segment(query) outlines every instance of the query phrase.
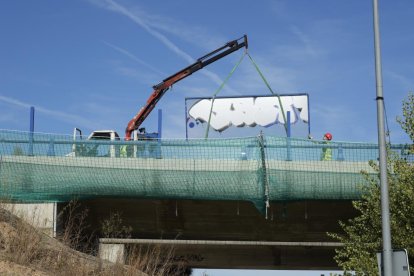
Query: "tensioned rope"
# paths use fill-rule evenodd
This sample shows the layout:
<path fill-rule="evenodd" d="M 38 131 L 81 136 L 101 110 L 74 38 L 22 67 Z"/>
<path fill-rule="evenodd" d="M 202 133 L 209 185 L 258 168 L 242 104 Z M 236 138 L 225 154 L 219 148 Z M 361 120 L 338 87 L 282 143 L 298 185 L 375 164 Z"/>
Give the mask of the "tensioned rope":
<path fill-rule="evenodd" d="M 287 129 L 287 124 L 286 117 L 281 99 L 279 94 L 274 92 L 264 75 L 261 71 L 256 63 L 247 51 L 246 50 L 240 59 L 232 69 L 228 75 L 213 95 L 211 99 L 211 104 L 207 126 L 205 134 L 205 139 L 209 138 L 208 137 L 210 126 L 212 112 L 215 99 L 218 93 L 219 93 L 230 78 L 241 63 L 245 56 L 247 55 L 260 76 L 271 93 L 273 95 L 277 96 L 282 114 L 284 122 L 284 127 L 287 135 L 288 130 Z"/>
<path fill-rule="evenodd" d="M 205 139 L 209 138 L 208 137 L 212 111 L 215 99 L 215 98 L 220 91 L 221 91 L 225 84 L 233 74 L 238 67 L 241 63 L 247 53 L 246 51 L 245 51 L 242 56 L 237 63 L 232 69 L 228 75 L 223 82 L 215 92 L 212 97 L 211 106 L 209 114 L 209 118 L 207 124 L 206 132 L 205 135 Z"/>
<path fill-rule="evenodd" d="M 278 97 L 279 104 L 281 109 L 284 122 L 284 125 L 286 133 L 287 135 L 287 123 L 285 114 L 284 110 L 279 94 L 274 92 L 267 81 L 263 74 L 251 56 L 247 53 L 248 56 L 251 61 L 261 77 L 264 82 L 268 88 L 270 92 L 274 95 Z"/>

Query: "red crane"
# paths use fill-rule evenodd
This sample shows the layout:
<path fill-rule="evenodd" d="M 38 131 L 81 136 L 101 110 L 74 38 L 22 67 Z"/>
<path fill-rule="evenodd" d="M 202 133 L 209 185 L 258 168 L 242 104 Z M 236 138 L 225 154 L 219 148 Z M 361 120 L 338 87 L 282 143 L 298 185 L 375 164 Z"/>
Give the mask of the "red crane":
<path fill-rule="evenodd" d="M 245 35 L 238 39 L 227 42 L 225 45 L 207 54 L 200 58 L 194 63 L 172 75 L 153 87 L 154 90 L 143 107 L 139 111 L 129 122 L 125 131 L 125 140 L 131 140 L 131 135 L 133 131 L 138 129 L 139 127 L 148 116 L 162 97 L 173 84 L 189 76 L 193 73 L 214 62 L 234 52 L 243 47 L 248 48 L 247 36 Z"/>

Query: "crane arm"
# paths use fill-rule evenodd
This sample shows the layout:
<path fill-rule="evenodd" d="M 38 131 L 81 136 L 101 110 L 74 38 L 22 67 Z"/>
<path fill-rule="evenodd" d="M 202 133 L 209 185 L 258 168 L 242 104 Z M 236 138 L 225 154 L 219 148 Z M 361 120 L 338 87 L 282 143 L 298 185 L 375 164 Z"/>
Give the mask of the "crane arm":
<path fill-rule="evenodd" d="M 248 48 L 247 36 L 245 35 L 238 39 L 230 41 L 223 46 L 205 55 L 189 66 L 170 76 L 158 84 L 153 86 L 154 90 L 143 107 L 139 111 L 129 122 L 125 131 L 125 140 L 130 140 L 132 132 L 138 128 L 148 116 L 162 97 L 173 84 L 187 77 L 193 73 L 214 62 L 244 47 Z"/>

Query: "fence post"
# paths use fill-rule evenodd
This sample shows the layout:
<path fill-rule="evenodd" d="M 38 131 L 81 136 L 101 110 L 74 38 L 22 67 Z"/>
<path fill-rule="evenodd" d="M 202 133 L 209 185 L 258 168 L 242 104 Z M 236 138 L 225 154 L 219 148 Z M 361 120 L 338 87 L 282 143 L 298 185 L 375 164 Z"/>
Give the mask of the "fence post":
<path fill-rule="evenodd" d="M 337 161 L 344 161 L 345 159 L 344 157 L 342 144 L 339 144 L 338 146 L 338 150 Z"/>
<path fill-rule="evenodd" d="M 55 156 L 54 144 L 54 140 L 53 136 L 50 140 L 49 146 L 47 154 L 47 156 Z"/>
<path fill-rule="evenodd" d="M 157 141 L 158 141 L 155 154 L 155 158 L 159 158 L 158 159 L 162 158 L 161 149 L 162 130 L 162 109 L 158 109 L 158 134 Z"/>
<path fill-rule="evenodd" d="M 29 139 L 29 143 L 28 154 L 29 156 L 33 156 L 33 149 L 34 131 L 34 119 L 35 109 L 32 105 L 30 108 L 30 126 Z"/>
<path fill-rule="evenodd" d="M 291 115 L 290 111 L 287 111 L 287 145 L 287 156 L 286 161 L 292 161 L 291 152 Z"/>

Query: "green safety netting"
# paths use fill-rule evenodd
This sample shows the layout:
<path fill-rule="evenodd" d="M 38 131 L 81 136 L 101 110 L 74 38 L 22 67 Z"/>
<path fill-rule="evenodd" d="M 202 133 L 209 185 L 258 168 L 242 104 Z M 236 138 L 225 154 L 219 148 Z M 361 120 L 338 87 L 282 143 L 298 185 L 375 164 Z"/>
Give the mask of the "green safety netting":
<path fill-rule="evenodd" d="M 321 141 L 265 136 L 225 139 L 172 139 L 129 141 L 130 142 L 101 140 L 95 141 L 75 140 L 70 136 L 0 130 L 0 190 L 2 199 L 30 202 L 67 201 L 73 198 L 122 197 L 166 199 L 219 200 L 245 200 L 254 202 L 259 208 L 269 201 L 302 200 L 323 200 L 356 199 L 361 196 L 361 185 L 365 182 L 360 172 L 376 173 L 368 164 L 368 160 L 377 160 L 378 149 L 376 144 L 335 142 L 328 144 Z M 321 160 L 325 147 L 331 150 L 331 160 Z M 399 154 L 404 154 L 406 147 L 402 145 L 396 145 L 391 148 Z"/>

